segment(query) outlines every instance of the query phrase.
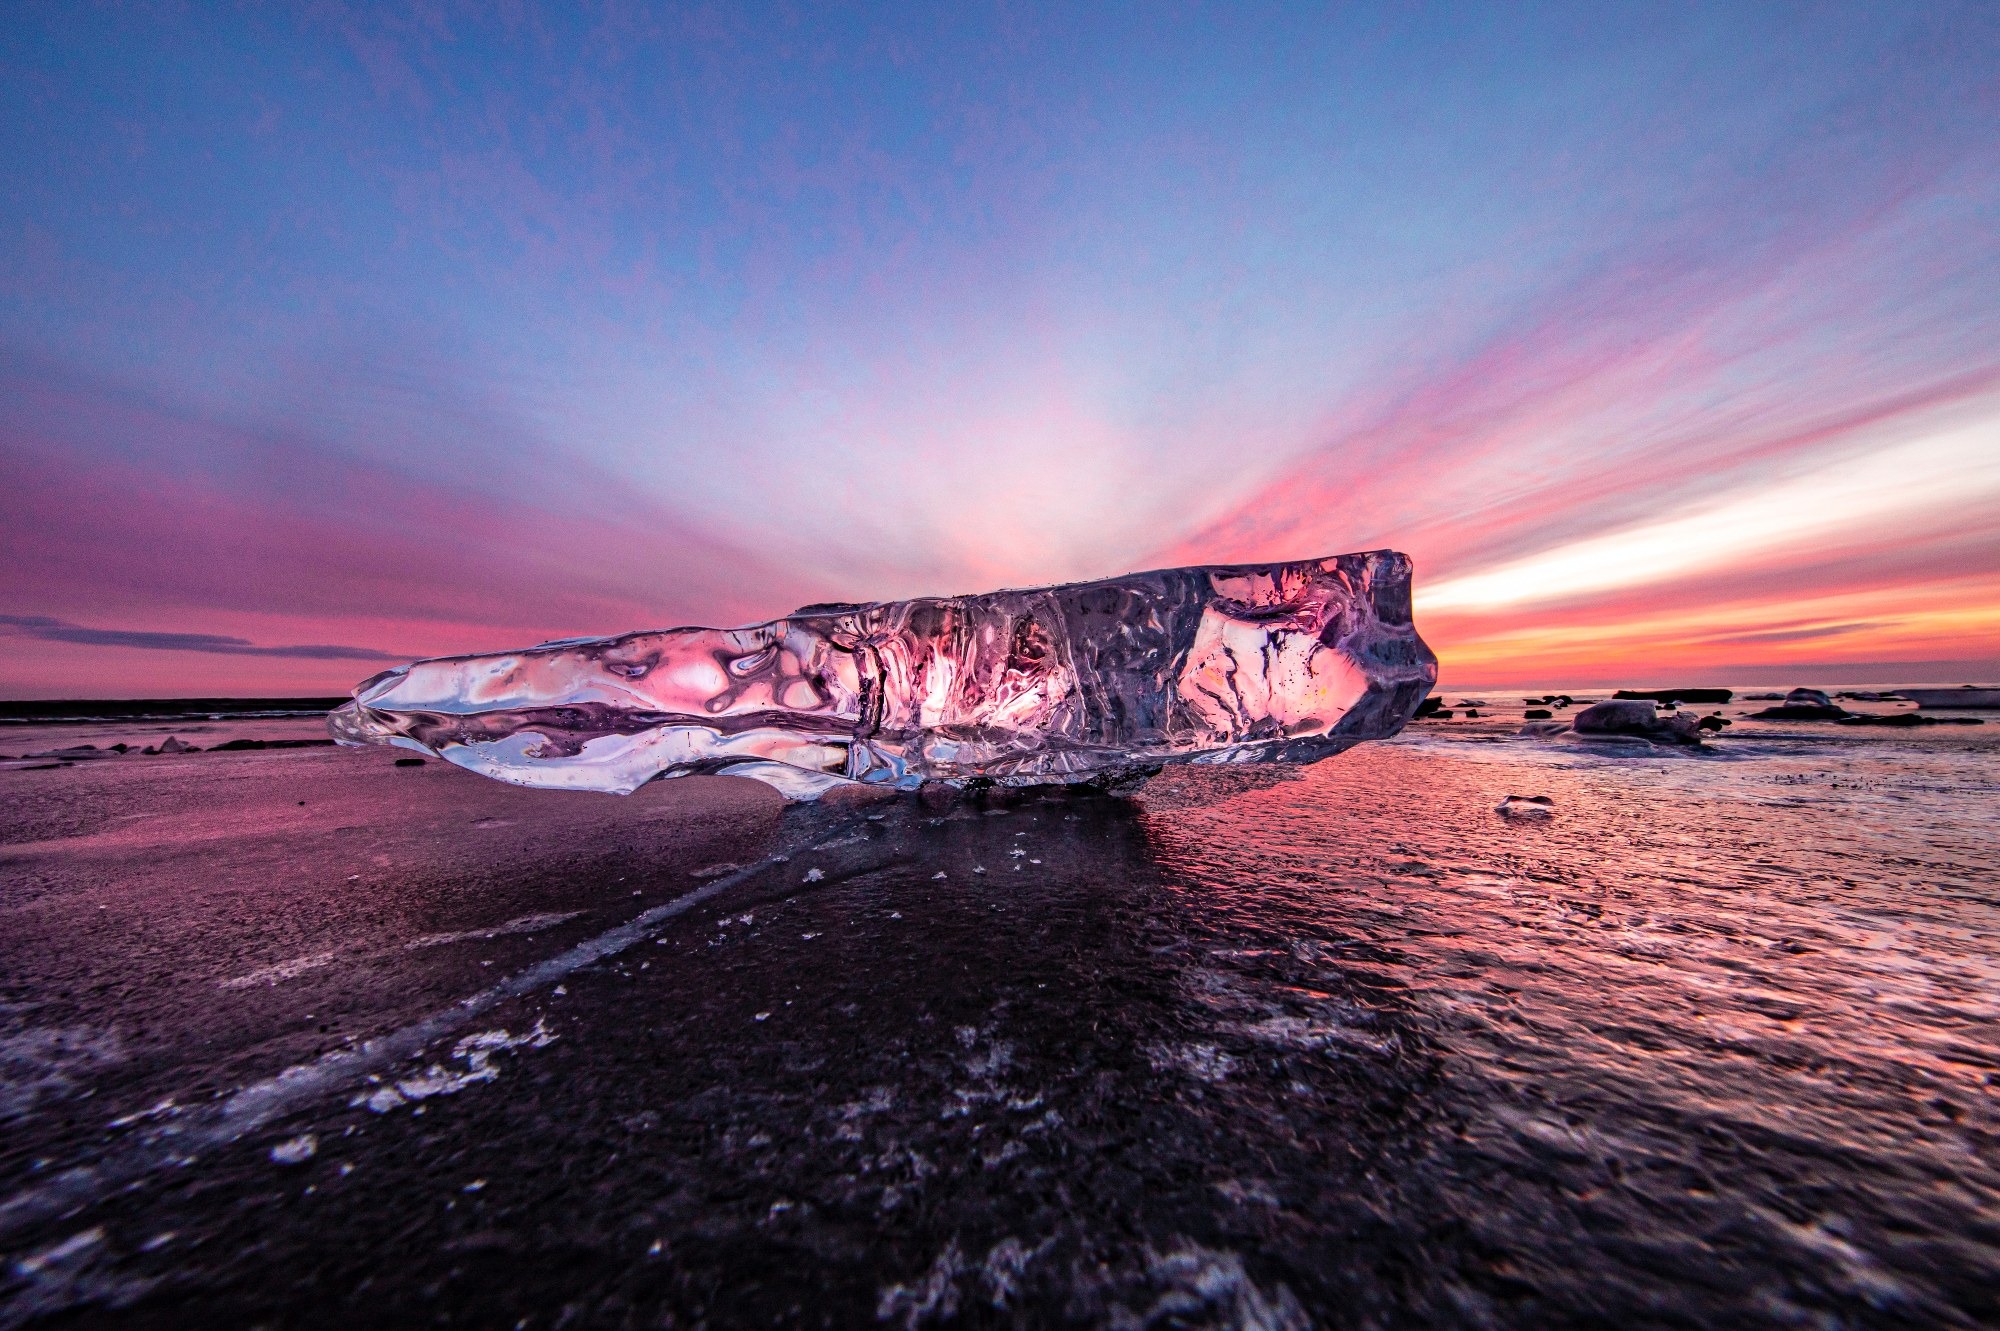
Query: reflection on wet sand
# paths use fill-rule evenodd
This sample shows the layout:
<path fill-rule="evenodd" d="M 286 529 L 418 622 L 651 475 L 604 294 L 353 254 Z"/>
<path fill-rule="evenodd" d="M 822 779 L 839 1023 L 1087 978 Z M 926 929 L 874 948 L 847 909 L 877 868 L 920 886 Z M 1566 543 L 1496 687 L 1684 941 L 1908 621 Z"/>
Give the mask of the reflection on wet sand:
<path fill-rule="evenodd" d="M 999 803 L 903 796 L 787 811 L 750 783 L 690 779 L 617 800 L 520 791 L 433 766 L 408 771 L 313 750 L 211 755 L 12 773 L 5 835 L 9 1074 L 15 1095 L 1 1167 L 10 1197 L 192 1117 L 211 1097 L 444 1012 L 464 996 L 659 914 L 620 949 L 497 1004 L 429 1049 L 115 1197 L 8 1232 L 10 1309 L 150 1325 L 195 1316 L 331 1325 L 369 1316 L 606 1321 L 924 1325 L 962 1320 L 1197 1325 L 1971 1325 L 1989 1317 L 2000 1259 L 1995 1231 L 1993 788 L 1984 742 L 1761 742 L 1707 760 L 1608 758 L 1495 737 L 1413 738 L 1303 769 L 1185 769 L 1127 800 L 1026 792 Z M 1505 795 L 1545 797 L 1534 818 L 1496 811 Z"/>

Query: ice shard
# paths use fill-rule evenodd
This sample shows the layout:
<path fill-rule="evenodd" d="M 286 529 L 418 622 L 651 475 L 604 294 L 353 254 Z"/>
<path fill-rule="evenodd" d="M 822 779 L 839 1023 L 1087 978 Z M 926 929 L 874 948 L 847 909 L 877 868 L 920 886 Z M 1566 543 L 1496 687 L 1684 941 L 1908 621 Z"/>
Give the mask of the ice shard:
<path fill-rule="evenodd" d="M 1122 782 L 1176 762 L 1311 762 L 1401 730 L 1436 680 L 1436 661 L 1411 622 L 1411 561 L 1399 552 L 1377 551 L 1286 563 L 1175 568 L 1080 584 L 893 602 L 810 605 L 784 618 L 737 629 L 680 628 L 547 643 L 521 651 L 425 660 L 373 676 L 328 721 L 342 744 L 396 744 L 517 785 L 628 793 L 654 778 L 722 772 L 764 780 L 793 799 L 810 799 L 845 781 L 897 786 Z"/>

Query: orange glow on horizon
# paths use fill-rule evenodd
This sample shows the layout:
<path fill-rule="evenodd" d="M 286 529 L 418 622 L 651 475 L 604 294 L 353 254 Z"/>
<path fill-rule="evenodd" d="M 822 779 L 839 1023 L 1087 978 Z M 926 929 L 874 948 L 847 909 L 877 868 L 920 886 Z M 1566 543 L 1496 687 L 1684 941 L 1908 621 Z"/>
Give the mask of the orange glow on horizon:
<path fill-rule="evenodd" d="M 1418 627 L 1443 661 L 1442 676 L 1454 688 L 1459 681 L 1492 684 L 1618 679 L 1635 683 L 1699 674 L 1709 678 L 1736 669 L 1796 668 L 1803 673 L 1851 664 L 1878 668 L 1886 683 L 1897 662 L 2000 663 L 2000 574 L 1894 584 L 1802 597 L 1759 597 L 1708 604 L 1698 584 L 1674 588 L 1671 602 L 1656 609 L 1582 606 L 1529 616 L 1507 611 L 1418 613 Z"/>

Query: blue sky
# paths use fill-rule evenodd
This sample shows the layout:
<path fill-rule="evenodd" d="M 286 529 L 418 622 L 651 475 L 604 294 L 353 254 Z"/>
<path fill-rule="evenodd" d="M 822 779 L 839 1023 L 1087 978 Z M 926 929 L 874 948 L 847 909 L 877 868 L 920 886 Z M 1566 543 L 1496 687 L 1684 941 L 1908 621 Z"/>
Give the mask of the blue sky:
<path fill-rule="evenodd" d="M 2000 15 L 1989 6 L 1589 6 L 1101 7 L 31 7 L 1 36 L 0 444 L 23 483 L 7 506 L 3 612 L 110 631 L 192 633 L 407 653 L 504 647 L 527 636 L 778 615 L 800 601 L 973 590 L 1185 561 L 1294 557 L 1390 543 L 1416 554 L 1447 665 L 1533 671 L 1585 642 L 1644 658 L 1723 602 L 1722 639 L 1795 618 L 1800 663 L 2000 658 L 1998 458 Z M 0 636 L 5 690 L 331 687 L 338 662 L 42 640 Z M 1886 456 L 1959 476 L 1946 493 L 1821 486 L 1829 530 L 1755 520 L 1828 467 L 1864 479 Z M 1727 561 L 1619 560 L 1716 513 L 1734 514 Z M 1493 597 L 1495 570 L 1545 576 L 1581 561 L 1627 572 L 1526 600 Z M 1688 664 L 1747 661 L 1733 640 Z"/>

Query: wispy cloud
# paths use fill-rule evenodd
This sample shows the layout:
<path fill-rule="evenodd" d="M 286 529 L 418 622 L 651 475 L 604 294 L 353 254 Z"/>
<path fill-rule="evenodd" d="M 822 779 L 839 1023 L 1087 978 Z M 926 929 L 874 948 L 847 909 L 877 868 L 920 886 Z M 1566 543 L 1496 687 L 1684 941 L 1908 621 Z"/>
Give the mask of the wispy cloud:
<path fill-rule="evenodd" d="M 86 645 L 238 656 L 273 657 L 328 661 L 404 661 L 409 657 L 365 647 L 337 645 L 258 646 L 246 639 L 210 634 L 88 628 L 45 616 L 0 615 L 0 628 L 11 629 L 14 635 L 47 641 Z"/>
<path fill-rule="evenodd" d="M 205 8 L 123 8 L 88 26 L 29 8 L 0 104 L 43 131 L 9 140 L 0 240 L 0 605 L 63 618 L 10 626 L 4 689 L 331 688 L 370 643 L 446 652 L 677 623 L 747 623 L 809 601 L 898 596 L 1391 545 L 1417 558 L 1420 617 L 1451 678 L 1600 664 L 1678 670 L 1718 656 L 1892 660 L 2000 655 L 2000 440 L 1943 428 L 1975 401 L 2000 412 L 2000 355 L 1990 331 L 2000 287 L 2000 102 L 1991 93 L 2000 22 L 1993 5 L 1652 7 L 1648 14 L 1572 0 L 1535 8 L 1459 5 L 1445 24 L 1351 8 L 1275 8 L 1220 26 L 1196 10 L 1136 26 L 1111 9 L 1046 18 L 973 4 L 912 16 L 821 7 L 780 25 L 721 12 L 550 10 L 520 19 L 335 5 L 220 19 Z"/>
<path fill-rule="evenodd" d="M 0 566 L 13 603 L 117 620 L 169 610 L 185 620 L 231 614 L 304 615 L 327 622 L 382 620 L 503 628 L 552 638 L 705 619 L 734 622 L 780 614 L 798 600 L 828 599 L 822 582 L 810 569 L 781 569 L 739 533 L 724 533 L 619 481 L 590 458 L 563 455 L 492 403 L 473 413 L 449 366 L 410 370 L 399 390 L 410 402 L 393 429 L 348 440 L 303 423 L 304 405 L 233 414 L 34 358 L 0 356 L 0 519 Z M 349 366 L 299 368 L 296 399 L 347 393 Z M 485 451 L 453 436 L 483 426 Z"/>
<path fill-rule="evenodd" d="M 1730 496 L 1627 528 L 1555 546 L 1531 556 L 1434 584 L 1421 592 L 1419 606 L 1434 609 L 1489 608 L 1575 598 L 1580 595 L 1684 579 L 1703 570 L 1740 563 L 1803 545 L 1818 549 L 1923 530 L 1923 523 L 1965 505 L 1985 507 L 2000 502 L 2000 414 L 1944 429 L 1918 431 L 1918 436 L 1850 458 L 1795 460 L 1792 474 L 1735 490 Z"/>
<path fill-rule="evenodd" d="M 1748 643 L 1773 643 L 1807 641 L 1836 637 L 1893 626 L 1893 621 L 1861 621 L 1852 623 L 1783 629 L 1715 636 L 1703 641 L 1719 644 Z"/>

